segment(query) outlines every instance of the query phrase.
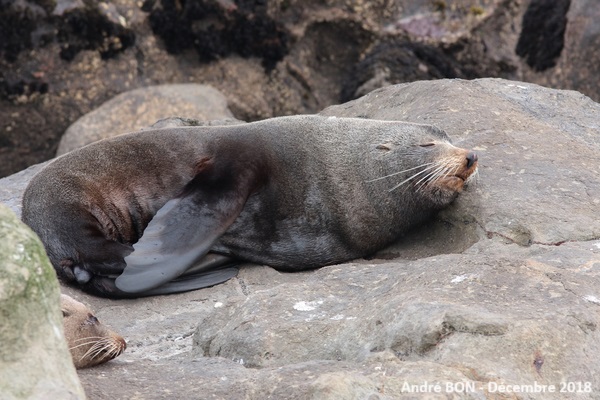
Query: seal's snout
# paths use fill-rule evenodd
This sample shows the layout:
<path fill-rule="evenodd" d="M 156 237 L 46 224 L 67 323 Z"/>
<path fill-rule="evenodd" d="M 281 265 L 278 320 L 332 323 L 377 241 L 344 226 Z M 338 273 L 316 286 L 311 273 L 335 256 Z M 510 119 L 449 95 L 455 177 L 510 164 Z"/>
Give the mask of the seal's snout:
<path fill-rule="evenodd" d="M 476 153 L 474 152 L 469 152 L 466 157 L 467 161 L 467 168 L 471 168 L 478 160 L 478 157 Z"/>

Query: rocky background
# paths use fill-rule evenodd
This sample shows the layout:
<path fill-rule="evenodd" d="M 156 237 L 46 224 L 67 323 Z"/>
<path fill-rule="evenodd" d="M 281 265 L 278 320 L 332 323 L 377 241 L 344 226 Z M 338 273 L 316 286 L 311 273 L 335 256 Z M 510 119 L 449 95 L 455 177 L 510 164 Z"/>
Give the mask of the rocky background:
<path fill-rule="evenodd" d="M 72 122 L 123 91 L 164 83 L 199 83 L 212 85 L 224 94 L 235 117 L 247 121 L 282 115 L 317 112 L 327 106 L 351 100 L 381 86 L 424 79 L 494 77 L 523 80 L 554 87 L 578 90 L 596 100 L 600 99 L 597 20 L 600 15 L 600 3 L 594 0 L 321 0 L 105 0 L 7 0 L 0 3 L 0 176 L 5 176 L 54 156 L 60 137 Z"/>

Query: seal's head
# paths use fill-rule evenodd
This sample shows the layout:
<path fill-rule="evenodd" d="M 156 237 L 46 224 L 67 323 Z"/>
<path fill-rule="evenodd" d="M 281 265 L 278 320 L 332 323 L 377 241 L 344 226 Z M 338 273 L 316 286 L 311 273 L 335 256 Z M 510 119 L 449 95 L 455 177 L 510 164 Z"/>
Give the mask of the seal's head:
<path fill-rule="evenodd" d="M 69 296 L 61 294 L 61 308 L 63 315 L 63 322 L 65 335 L 75 367 L 79 369 L 94 366 L 111 360 L 122 354 L 126 347 L 126 342 L 121 336 L 114 332 L 104 325 L 94 316 L 89 308 Z"/>
<path fill-rule="evenodd" d="M 400 143 L 380 143 L 376 149 L 387 152 L 391 150 L 390 155 L 398 160 L 394 165 L 397 170 L 385 175 L 371 180 L 372 181 L 385 180 L 392 183 L 387 191 L 392 193 L 396 191 L 409 192 L 413 193 L 414 202 L 419 203 L 423 208 L 440 209 L 449 205 L 477 173 L 478 157 L 475 152 L 457 147 L 451 144 L 449 137 L 441 130 L 432 126 L 416 125 L 419 129 L 413 130 L 404 128 Z"/>

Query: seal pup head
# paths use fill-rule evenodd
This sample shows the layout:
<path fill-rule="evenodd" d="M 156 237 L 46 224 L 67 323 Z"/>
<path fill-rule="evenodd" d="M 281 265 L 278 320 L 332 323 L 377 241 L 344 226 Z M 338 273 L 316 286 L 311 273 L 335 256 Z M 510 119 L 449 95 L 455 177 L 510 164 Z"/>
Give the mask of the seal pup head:
<path fill-rule="evenodd" d="M 394 150 L 392 156 L 399 160 L 395 165 L 397 171 L 366 181 L 371 182 L 386 180 L 389 185 L 388 192 L 392 193 L 400 191 L 404 194 L 410 191 L 414 196 L 414 202 L 428 209 L 440 209 L 449 205 L 477 173 L 478 157 L 475 152 L 452 145 L 449 138 L 444 131 L 432 126 L 412 124 L 417 130 L 403 130 L 402 143 L 391 142 L 377 144 L 376 149 L 380 151 L 387 152 Z"/>
<path fill-rule="evenodd" d="M 65 335 L 67 341 L 74 365 L 78 369 L 94 366 L 111 360 L 122 354 L 126 347 L 126 342 L 121 336 L 104 325 L 94 316 L 89 308 L 67 295 L 61 294 L 61 308 L 63 315 L 63 323 Z"/>

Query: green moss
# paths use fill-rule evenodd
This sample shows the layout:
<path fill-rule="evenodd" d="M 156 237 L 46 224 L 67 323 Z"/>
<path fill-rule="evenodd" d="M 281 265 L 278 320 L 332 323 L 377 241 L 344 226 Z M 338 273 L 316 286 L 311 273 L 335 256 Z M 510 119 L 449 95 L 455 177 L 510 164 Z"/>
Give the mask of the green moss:
<path fill-rule="evenodd" d="M 484 14 L 484 9 L 480 6 L 471 6 L 470 9 L 470 13 L 476 16 L 479 16 Z"/>

